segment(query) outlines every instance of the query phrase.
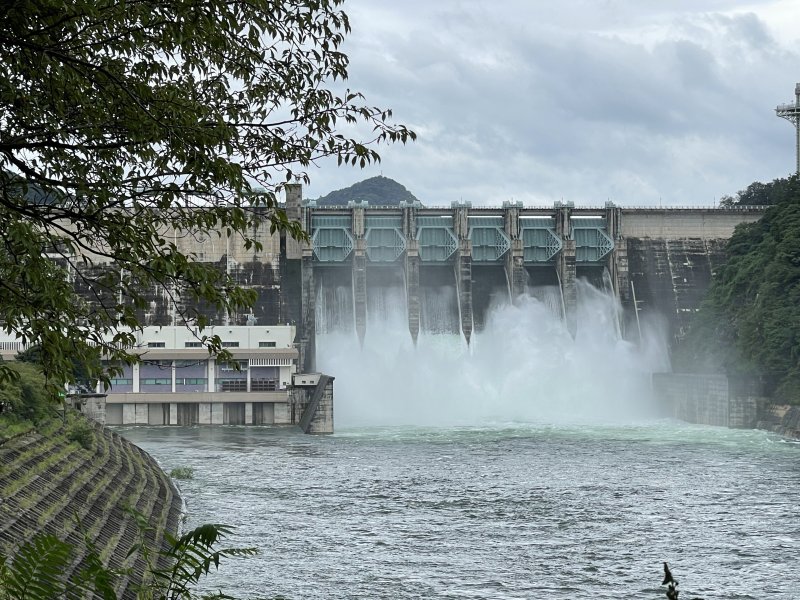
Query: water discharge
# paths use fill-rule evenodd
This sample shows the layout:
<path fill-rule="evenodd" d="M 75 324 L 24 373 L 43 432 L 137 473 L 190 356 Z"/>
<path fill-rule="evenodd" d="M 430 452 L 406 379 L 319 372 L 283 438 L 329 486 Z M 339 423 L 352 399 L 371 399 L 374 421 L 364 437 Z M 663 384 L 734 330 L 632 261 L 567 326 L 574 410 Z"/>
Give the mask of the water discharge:
<path fill-rule="evenodd" d="M 612 294 L 578 281 L 577 334 L 573 339 L 562 319 L 559 288 L 536 288 L 516 303 L 496 302 L 489 308 L 484 329 L 474 334 L 469 347 L 460 335 L 445 332 L 457 330 L 458 316 L 452 311 L 456 291 L 443 288 L 422 292 L 422 328 L 416 349 L 408 332 L 405 292 L 401 285 L 368 289 L 368 324 L 364 348 L 360 348 L 349 319 L 341 314 L 352 313 L 351 299 L 342 285 L 337 293 L 322 289 L 317 297 L 317 357 L 319 370 L 336 375 L 336 425 L 468 425 L 511 422 L 546 423 L 585 422 L 627 422 L 652 415 L 649 373 L 669 369 L 666 345 L 657 328 L 644 326 L 641 342 L 634 344 L 620 337 L 618 304 Z"/>

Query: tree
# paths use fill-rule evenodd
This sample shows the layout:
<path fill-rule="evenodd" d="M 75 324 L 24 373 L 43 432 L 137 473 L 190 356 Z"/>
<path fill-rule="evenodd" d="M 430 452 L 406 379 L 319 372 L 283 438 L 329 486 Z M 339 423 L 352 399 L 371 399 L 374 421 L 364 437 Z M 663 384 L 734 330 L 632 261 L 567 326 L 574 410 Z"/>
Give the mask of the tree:
<path fill-rule="evenodd" d="M 0 318 L 4 329 L 40 346 L 45 373 L 53 390 L 72 379 L 72 358 L 93 366 L 101 355 L 118 363 L 136 360 L 126 348 L 133 343 L 144 286 L 161 285 L 183 309 L 183 318 L 202 329 L 206 322 L 195 308 L 202 301 L 221 310 L 245 308 L 254 298 L 218 270 L 196 263 L 176 246 L 168 232 L 226 231 L 241 237 L 246 247 L 259 248 L 252 229 L 261 226 L 302 238 L 302 230 L 277 204 L 276 195 L 287 182 L 308 181 L 307 167 L 328 156 L 359 167 L 380 159 L 375 144 L 411 140 L 416 136 L 403 125 L 391 124 L 391 111 L 368 106 L 360 94 L 343 88 L 349 60 L 339 49 L 349 28 L 348 17 L 339 10 L 341 0 L 11 0 L 0 6 L 0 229 Z M 92 303 L 74 294 L 76 279 L 94 297 Z M 91 376 L 107 382 L 114 371 L 93 367 Z M 218 338 L 202 336 L 210 351 L 221 351 Z"/>
<path fill-rule="evenodd" d="M 764 384 L 765 392 L 778 400 L 795 404 L 800 403 L 800 180 L 795 175 L 787 180 L 779 180 L 763 186 L 763 198 L 771 205 L 759 221 L 737 227 L 727 246 L 728 261 L 716 273 L 707 296 L 675 358 L 676 367 L 684 369 L 721 369 L 732 375 L 746 374 L 759 376 Z"/>

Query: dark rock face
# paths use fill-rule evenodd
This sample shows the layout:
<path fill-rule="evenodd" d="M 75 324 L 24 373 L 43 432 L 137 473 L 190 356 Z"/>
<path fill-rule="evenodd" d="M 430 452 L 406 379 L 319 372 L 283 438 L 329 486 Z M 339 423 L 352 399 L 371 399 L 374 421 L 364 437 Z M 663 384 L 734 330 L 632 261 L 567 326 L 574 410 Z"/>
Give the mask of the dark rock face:
<path fill-rule="evenodd" d="M 796 406 L 792 406 L 787 410 L 776 429 L 777 432 L 783 435 L 797 439 L 800 439 L 800 407 Z"/>

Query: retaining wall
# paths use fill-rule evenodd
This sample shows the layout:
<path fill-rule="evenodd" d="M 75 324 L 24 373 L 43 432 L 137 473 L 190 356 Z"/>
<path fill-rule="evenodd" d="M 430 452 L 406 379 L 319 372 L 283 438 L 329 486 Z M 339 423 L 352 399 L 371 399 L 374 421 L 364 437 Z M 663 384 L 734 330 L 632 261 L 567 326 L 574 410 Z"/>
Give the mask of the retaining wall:
<path fill-rule="evenodd" d="M 722 374 L 654 373 L 652 379 L 653 391 L 668 416 L 691 423 L 736 428 L 754 428 L 758 420 L 758 397 L 745 390 L 738 390 L 739 386 L 731 386 L 728 377 Z"/>
<path fill-rule="evenodd" d="M 0 444 L 0 553 L 13 556 L 17 548 L 38 534 L 52 534 L 80 549 L 85 549 L 84 534 L 93 540 L 107 565 L 115 569 L 131 568 L 130 575 L 120 579 L 116 595 L 126 600 L 135 598 L 134 585 L 142 581 L 146 565 L 139 552 L 127 554 L 140 538 L 135 520 L 124 508 L 129 506 L 146 516 L 151 528 L 144 536 L 151 549 L 164 545 L 164 532 L 177 533 L 181 514 L 181 498 L 169 478 L 146 452 L 98 424 L 92 424 L 95 434 L 94 448 L 88 450 L 68 441 L 65 435 L 46 435 L 32 432 Z M 77 551 L 65 577 L 74 577 L 84 565 L 85 554 Z"/>

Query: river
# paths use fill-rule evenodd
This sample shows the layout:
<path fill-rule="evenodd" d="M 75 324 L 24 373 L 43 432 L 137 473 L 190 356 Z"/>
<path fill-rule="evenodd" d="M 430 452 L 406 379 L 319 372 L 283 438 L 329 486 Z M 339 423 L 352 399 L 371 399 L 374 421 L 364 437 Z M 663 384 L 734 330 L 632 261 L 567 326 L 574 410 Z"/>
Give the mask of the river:
<path fill-rule="evenodd" d="M 240 598 L 285 596 L 294 600 L 347 598 L 560 599 L 663 598 L 662 561 L 668 561 L 681 585 L 681 599 L 800 599 L 800 447 L 763 432 L 693 426 L 658 419 L 649 384 L 651 372 L 669 370 L 666 336 L 659 321 L 637 323 L 632 340 L 621 335 L 615 295 L 578 281 L 577 335 L 567 332 L 559 293 L 524 298 L 492 307 L 484 330 L 475 334 L 470 345 L 444 325 L 459 322 L 452 308 L 453 288 L 427 296 L 422 311 L 429 316 L 416 346 L 409 337 L 403 287 L 371 290 L 367 335 L 362 349 L 352 330 L 352 288 L 344 285 L 317 296 L 318 360 L 321 370 L 334 375 L 336 435 L 312 438 L 285 428 L 127 428 L 122 432 L 157 458 L 165 469 L 193 467 L 195 478 L 182 484 L 191 526 L 211 521 L 236 526 L 232 545 L 261 548 L 258 558 L 229 561 L 212 583 Z"/>
<path fill-rule="evenodd" d="M 767 599 L 800 599 L 800 514 L 800 447 L 763 432 L 694 426 L 668 421 L 649 421 L 624 425 L 541 425 L 497 422 L 484 426 L 339 428 L 334 436 L 314 437 L 279 428 L 121 428 L 120 432 L 152 454 L 164 468 L 193 467 L 194 479 L 180 483 L 188 506 L 188 527 L 213 521 L 237 527 L 229 545 L 259 547 L 260 556 L 226 561 L 211 584 L 239 597 L 310 599 L 357 598 L 536 598 L 559 599 L 663 598 L 661 562 L 668 561 L 681 584 L 682 598 Z"/>

